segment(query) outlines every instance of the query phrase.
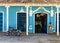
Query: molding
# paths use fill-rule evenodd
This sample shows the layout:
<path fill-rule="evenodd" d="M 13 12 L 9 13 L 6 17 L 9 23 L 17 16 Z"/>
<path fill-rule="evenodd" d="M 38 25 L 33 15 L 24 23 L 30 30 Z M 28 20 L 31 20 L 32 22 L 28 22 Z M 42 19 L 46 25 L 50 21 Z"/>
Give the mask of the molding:
<path fill-rule="evenodd" d="M 40 9 L 42 9 L 47 12 L 49 13 L 51 12 L 47 10 L 43 7 L 41 7 L 37 8 L 34 12 L 33 10 L 33 13 L 39 10 Z"/>
<path fill-rule="evenodd" d="M 33 11 L 33 13 L 39 10 L 40 8 L 39 6 L 37 9 Z"/>
<path fill-rule="evenodd" d="M 17 10 L 16 15 L 16 30 L 17 28 L 17 13 L 19 13 Z"/>
<path fill-rule="evenodd" d="M 0 6 L 58 6 L 59 3 L 59 7 L 60 6 L 59 2 L 58 4 L 56 3 L 0 3 Z"/>
<path fill-rule="evenodd" d="M 32 16 L 33 12 L 32 7 L 30 7 L 30 16 Z"/>
<path fill-rule="evenodd" d="M 41 9 L 42 9 L 47 12 L 50 13 L 50 11 L 45 9 L 45 8 L 41 6 L 39 7 L 35 10 L 33 12 L 31 7 L 30 10 L 30 16 L 32 16 L 32 14 L 36 12 Z"/>
<path fill-rule="evenodd" d="M 6 21 L 7 28 L 6 31 L 8 31 L 9 27 L 9 19 L 8 21 L 9 17 L 8 18 L 9 14 L 9 6 L 5 6 L 6 8 L 6 19 L 7 23 Z"/>
<path fill-rule="evenodd" d="M 57 13 L 58 12 L 53 13 L 55 14 L 54 19 L 54 28 L 56 33 L 56 29 L 57 23 L 56 25 L 57 19 L 56 17 Z"/>
<path fill-rule="evenodd" d="M 27 23 L 26 30 L 26 35 L 28 35 L 28 6 L 26 9 L 26 15 L 27 13 L 26 20 L 26 25 Z"/>
<path fill-rule="evenodd" d="M 42 9 L 47 12 L 50 13 L 50 12 L 51 11 L 47 10 L 43 7 Z"/>
<path fill-rule="evenodd" d="M 51 11 L 50 9 L 51 14 L 50 12 L 52 18 L 54 14 L 53 10 L 53 6 L 51 6 Z"/>
<path fill-rule="evenodd" d="M 20 12 L 24 13 L 25 12 L 21 6 Z"/>
<path fill-rule="evenodd" d="M 59 36 L 59 8 L 57 8 L 57 36 Z"/>
<path fill-rule="evenodd" d="M 8 31 L 9 27 L 9 19 L 8 21 L 9 17 L 8 18 L 9 14 L 9 8 L 10 6 L 9 5 L 5 5 L 6 11 L 6 22 L 7 20 L 6 24 L 7 28 L 6 29 L 6 33 Z M 2 4 L 2 6 L 3 6 L 3 5 Z"/>

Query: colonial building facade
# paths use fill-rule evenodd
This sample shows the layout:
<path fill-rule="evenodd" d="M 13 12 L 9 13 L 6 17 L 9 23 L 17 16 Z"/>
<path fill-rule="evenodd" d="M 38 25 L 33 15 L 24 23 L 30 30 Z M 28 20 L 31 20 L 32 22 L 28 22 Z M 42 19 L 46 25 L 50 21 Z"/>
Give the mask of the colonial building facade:
<path fill-rule="evenodd" d="M 0 3 L 0 32 L 7 32 L 9 30 L 9 27 L 13 27 L 15 29 L 21 30 L 22 32 L 25 32 L 27 36 L 29 33 L 46 33 L 47 34 L 47 33 L 57 33 L 58 36 L 60 31 L 60 4 L 59 3 L 57 3 L 58 1 L 55 2 L 55 1 L 50 2 L 49 4 L 48 2 L 44 1 L 44 3 L 25 3 L 25 2 L 24 3 L 17 3 L 17 2 L 13 3 L 14 1 L 12 3 L 9 3 L 10 1 L 8 1 L 3 3 Z M 34 2 L 34 1 L 33 1 Z M 43 2 L 43 1 L 42 1 Z"/>

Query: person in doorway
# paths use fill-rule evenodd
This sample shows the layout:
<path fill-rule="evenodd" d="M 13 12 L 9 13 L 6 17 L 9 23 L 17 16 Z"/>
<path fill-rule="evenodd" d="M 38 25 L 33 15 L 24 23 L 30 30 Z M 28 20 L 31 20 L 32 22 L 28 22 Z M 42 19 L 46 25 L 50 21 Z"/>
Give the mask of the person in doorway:
<path fill-rule="evenodd" d="M 49 25 L 50 33 L 52 33 L 52 24 L 50 22 Z"/>

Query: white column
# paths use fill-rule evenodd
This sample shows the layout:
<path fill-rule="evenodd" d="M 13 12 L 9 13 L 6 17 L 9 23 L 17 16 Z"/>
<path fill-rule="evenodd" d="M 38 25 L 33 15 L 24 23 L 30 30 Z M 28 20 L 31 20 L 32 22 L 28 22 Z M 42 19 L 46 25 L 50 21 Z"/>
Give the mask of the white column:
<path fill-rule="evenodd" d="M 7 32 L 9 28 L 9 23 L 8 25 L 9 21 L 8 18 L 9 12 L 8 8 L 9 10 L 9 6 L 6 6 L 6 27 L 7 25 L 6 30 Z"/>
<path fill-rule="evenodd" d="M 27 24 L 26 29 L 26 35 L 28 35 L 28 7 L 30 6 L 26 6 L 26 11 L 27 15 L 26 19 L 27 17 L 26 22 L 26 26 Z"/>
<path fill-rule="evenodd" d="M 59 36 L 59 7 L 57 7 L 57 36 Z"/>

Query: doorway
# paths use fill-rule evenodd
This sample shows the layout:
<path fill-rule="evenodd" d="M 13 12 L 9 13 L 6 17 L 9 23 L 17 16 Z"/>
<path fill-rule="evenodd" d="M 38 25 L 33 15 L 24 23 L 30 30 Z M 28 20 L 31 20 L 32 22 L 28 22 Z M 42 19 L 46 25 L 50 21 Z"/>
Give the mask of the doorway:
<path fill-rule="evenodd" d="M 17 29 L 23 31 L 21 32 L 26 32 L 26 13 L 17 13 Z"/>
<path fill-rule="evenodd" d="M 3 32 L 3 13 L 0 13 L 0 32 Z"/>
<path fill-rule="evenodd" d="M 39 13 L 35 14 L 35 33 L 47 33 L 47 14 L 43 13 Z"/>

